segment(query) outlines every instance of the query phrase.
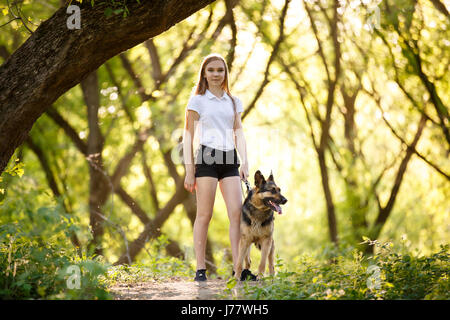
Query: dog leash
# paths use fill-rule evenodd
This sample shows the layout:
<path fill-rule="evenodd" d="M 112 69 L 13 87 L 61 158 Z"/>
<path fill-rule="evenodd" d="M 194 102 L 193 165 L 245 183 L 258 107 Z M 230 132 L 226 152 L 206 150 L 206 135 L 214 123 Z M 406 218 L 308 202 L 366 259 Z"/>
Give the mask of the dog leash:
<path fill-rule="evenodd" d="M 241 179 L 241 182 L 242 180 L 245 184 L 247 189 L 247 196 L 248 194 L 249 193 L 251 189 L 250 184 L 248 181 L 249 180 L 245 180 Z M 244 197 L 244 192 L 242 188 L 242 184 L 241 183 L 242 196 L 243 194 L 244 202 L 246 197 L 245 195 Z"/>

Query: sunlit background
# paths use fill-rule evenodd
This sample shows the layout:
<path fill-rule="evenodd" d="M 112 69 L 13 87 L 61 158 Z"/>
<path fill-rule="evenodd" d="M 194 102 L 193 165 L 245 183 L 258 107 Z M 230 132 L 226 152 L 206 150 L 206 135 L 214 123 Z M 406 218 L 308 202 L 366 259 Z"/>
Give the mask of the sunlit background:
<path fill-rule="evenodd" d="M 105 139 L 102 154 L 104 170 L 111 176 L 123 156 L 132 150 L 138 131 L 152 128 L 141 150 L 134 155 L 120 185 L 150 219 L 174 196 L 176 186 L 163 154 L 178 146 L 183 132 L 186 104 L 196 82 L 201 61 L 208 53 L 217 52 L 232 61 L 230 73 L 231 92 L 243 101 L 245 112 L 251 107 L 243 122 L 250 166 L 249 182 L 253 185 L 253 174 L 258 169 L 267 177 L 272 170 L 277 184 L 288 201 L 275 221 L 276 254 L 290 264 L 298 254 L 317 252 L 331 243 L 323 185 L 317 150 L 323 130 L 318 118 L 325 119 L 329 92 L 327 73 L 334 79 L 336 50 L 328 20 L 332 13 L 329 1 L 290 1 L 284 21 L 283 36 L 275 54 L 271 57 L 280 35 L 279 28 L 285 1 L 236 1 L 233 11 L 236 30 L 228 22 L 214 39 L 214 32 L 227 11 L 226 1 L 218 1 L 151 40 L 159 59 L 151 58 L 148 41 L 110 60 L 97 70 L 99 89 L 98 124 Z M 357 246 L 364 236 L 370 237 L 380 208 L 387 205 L 407 149 L 401 139 L 411 144 L 416 133 L 422 110 L 430 117 L 415 148 L 427 161 L 414 152 L 408 162 L 392 210 L 377 239 L 403 245 L 427 255 L 450 241 L 450 164 L 449 157 L 450 143 L 445 137 L 429 93 L 411 63 L 411 56 L 403 43 L 417 41 L 426 76 L 434 85 L 447 110 L 450 99 L 448 69 L 450 53 L 449 20 L 428 1 L 419 0 L 414 10 L 410 1 L 389 1 L 393 13 L 387 14 L 382 1 L 342 1 L 337 24 L 337 41 L 340 47 L 340 71 L 330 115 L 329 137 L 325 153 L 329 187 L 335 212 L 339 244 Z M 41 162 L 27 143 L 16 150 L 9 167 L 18 159 L 23 165 L 23 176 L 4 174 L 0 184 L 1 222 L 37 220 L 38 209 L 64 202 L 76 222 L 78 236 L 83 244 L 90 242 L 89 165 L 65 130 L 45 113 L 33 127 L 30 135 L 43 152 L 62 195 L 57 199 L 52 192 Z M 101 242 L 105 260 L 114 264 L 124 252 L 125 246 L 121 228 L 130 244 L 144 231 L 144 224 L 116 193 L 110 194 L 101 211 L 107 220 Z M 53 106 L 70 125 L 82 141 L 87 142 L 89 134 L 86 106 L 81 87 L 77 85 L 57 100 Z M 209 234 L 216 265 L 223 267 L 230 261 L 227 212 L 221 193 L 218 187 Z M 192 223 L 186 213 L 186 207 L 179 203 L 159 230 L 178 245 L 193 266 Z M 3 0 L 0 7 L 0 47 L 4 48 L 0 64 L 30 35 L 19 20 L 6 24 L 12 17 Z M 30 29 L 34 29 L 59 7 L 59 1 L 22 1 L 22 11 Z M 354 94 L 353 137 L 346 137 L 347 99 Z M 154 239 L 150 239 L 134 260 L 145 264 L 152 255 Z M 178 57 L 180 61 L 160 85 L 156 83 L 157 67 L 167 73 Z M 358 217 L 363 217 L 369 227 L 356 229 L 353 225 Z M 178 163 L 175 171 L 184 180 L 184 166 Z M 349 141 L 353 141 L 356 155 L 350 151 Z M 129 62 L 135 77 L 126 68 L 125 61 Z M 211 24 L 204 30 L 211 12 Z M 154 206 L 153 195 L 157 198 L 159 207 Z M 442 1 L 449 11 L 450 1 Z M 449 127 L 448 117 L 443 126 Z M 305 9 L 305 2 L 311 15 Z"/>

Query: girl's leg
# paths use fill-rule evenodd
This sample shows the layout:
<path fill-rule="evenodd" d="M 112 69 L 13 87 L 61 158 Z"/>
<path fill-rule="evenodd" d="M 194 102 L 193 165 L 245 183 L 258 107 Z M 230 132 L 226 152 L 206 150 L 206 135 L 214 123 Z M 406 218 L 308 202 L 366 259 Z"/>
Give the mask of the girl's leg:
<path fill-rule="evenodd" d="M 206 269 L 205 259 L 206 241 L 208 228 L 212 215 L 218 179 L 213 177 L 196 177 L 196 190 L 197 208 L 196 217 L 193 230 L 194 240 L 194 247 L 197 263 L 197 270 L 202 269 Z"/>
<path fill-rule="evenodd" d="M 228 215 L 230 222 L 230 227 L 229 234 L 232 252 L 233 266 L 235 271 L 238 263 L 239 248 L 240 234 L 240 224 L 242 204 L 242 197 L 240 177 L 238 176 L 231 176 L 223 178 L 219 181 L 219 185 L 227 208 Z"/>

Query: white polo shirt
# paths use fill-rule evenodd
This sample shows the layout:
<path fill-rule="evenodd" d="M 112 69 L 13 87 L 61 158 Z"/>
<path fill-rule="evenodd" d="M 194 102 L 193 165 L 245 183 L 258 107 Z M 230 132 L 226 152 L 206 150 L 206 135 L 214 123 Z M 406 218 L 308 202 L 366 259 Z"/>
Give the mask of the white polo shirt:
<path fill-rule="evenodd" d="M 196 131 L 194 134 L 194 145 L 201 144 L 206 146 L 224 151 L 234 150 L 235 146 L 233 135 L 234 115 L 233 102 L 225 91 L 220 99 L 207 89 L 204 95 L 192 95 L 189 100 L 187 106 L 187 110 L 192 110 L 197 112 L 200 116 Z M 236 106 L 236 111 L 238 114 L 243 112 L 243 107 L 240 99 L 233 96 Z"/>

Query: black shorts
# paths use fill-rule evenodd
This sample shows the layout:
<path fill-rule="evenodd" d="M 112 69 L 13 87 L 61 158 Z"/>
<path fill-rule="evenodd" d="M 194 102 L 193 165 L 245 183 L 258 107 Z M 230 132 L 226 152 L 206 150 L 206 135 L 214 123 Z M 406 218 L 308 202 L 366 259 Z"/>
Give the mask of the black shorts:
<path fill-rule="evenodd" d="M 201 144 L 197 150 L 195 158 L 195 177 L 205 177 L 205 176 L 217 178 L 219 180 L 226 177 L 235 176 L 239 176 L 239 169 L 240 163 L 237 154 L 236 149 L 231 150 L 226 152 L 221 150 L 212 148 Z"/>

